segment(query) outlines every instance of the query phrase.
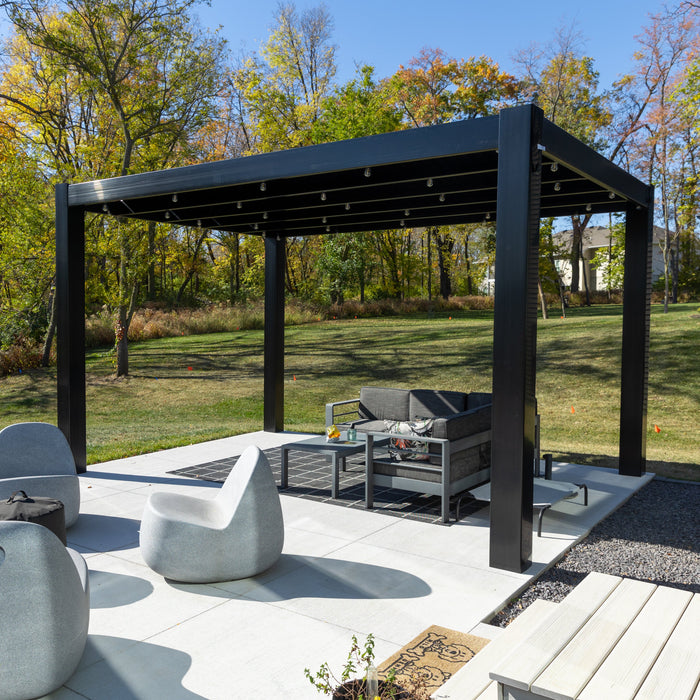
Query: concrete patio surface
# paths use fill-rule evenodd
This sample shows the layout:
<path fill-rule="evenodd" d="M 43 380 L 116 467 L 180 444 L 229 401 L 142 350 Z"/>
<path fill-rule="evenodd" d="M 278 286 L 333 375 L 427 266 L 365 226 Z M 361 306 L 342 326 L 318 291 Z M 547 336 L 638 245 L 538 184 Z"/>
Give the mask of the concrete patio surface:
<path fill-rule="evenodd" d="M 542 538 L 533 537 L 533 564 L 525 573 L 511 573 L 488 567 L 489 528 L 487 507 L 448 528 L 281 494 L 285 526 L 285 543 L 282 556 L 274 567 L 257 578 L 206 585 L 185 585 L 164 580 L 145 565 L 139 551 L 139 524 L 146 500 L 152 491 L 173 491 L 211 498 L 220 485 L 172 475 L 166 472 L 239 454 L 251 443 L 264 449 L 309 436 L 301 434 L 259 432 L 91 466 L 81 478 L 81 518 L 68 532 L 69 545 L 84 554 L 90 570 L 91 613 L 87 648 L 76 672 L 61 689 L 46 697 L 59 700 L 161 699 L 321 698 L 304 676 L 305 666 L 314 671 L 325 661 L 339 671 L 348 653 L 352 634 L 375 634 L 377 662 L 384 660 L 432 624 L 488 637 L 494 630 L 481 624 L 654 476 L 624 477 L 609 469 L 563 464 L 555 465 L 554 478 L 589 484 L 589 507 L 583 507 L 578 499 L 559 503 L 544 515 Z"/>

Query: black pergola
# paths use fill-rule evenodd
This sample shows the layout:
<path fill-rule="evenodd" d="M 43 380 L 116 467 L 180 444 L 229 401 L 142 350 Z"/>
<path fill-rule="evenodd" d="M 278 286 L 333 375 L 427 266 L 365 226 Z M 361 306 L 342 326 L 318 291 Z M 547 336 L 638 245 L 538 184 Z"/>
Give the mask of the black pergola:
<path fill-rule="evenodd" d="M 285 237 L 479 222 L 496 219 L 496 281 L 494 326 L 492 480 L 490 564 L 496 567 L 520 572 L 529 566 L 532 552 L 532 488 L 535 427 L 535 379 L 539 221 L 541 217 L 591 213 L 626 212 L 625 294 L 623 311 L 619 473 L 637 476 L 645 474 L 651 242 L 653 215 L 653 190 L 544 118 L 541 109 L 528 105 L 503 110 L 496 116 L 242 158 L 83 183 L 57 185 L 56 194 L 58 353 L 58 424 L 70 442 L 79 472 L 86 469 L 84 326 L 84 217 L 86 212 L 264 236 L 265 244 L 264 430 L 283 431 L 284 317 Z"/>

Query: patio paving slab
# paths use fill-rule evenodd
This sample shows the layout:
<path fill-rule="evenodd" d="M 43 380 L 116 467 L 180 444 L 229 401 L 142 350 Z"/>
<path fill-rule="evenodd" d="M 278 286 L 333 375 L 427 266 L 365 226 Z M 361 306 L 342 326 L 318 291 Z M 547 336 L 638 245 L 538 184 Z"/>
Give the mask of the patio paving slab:
<path fill-rule="evenodd" d="M 533 566 L 521 575 L 488 567 L 488 511 L 487 507 L 449 527 L 402 519 L 379 513 L 281 494 L 285 526 L 285 545 L 281 559 L 268 571 L 254 579 L 205 585 L 185 585 L 164 580 L 145 566 L 138 547 L 138 531 L 142 509 L 150 492 L 172 490 L 214 498 L 218 485 L 167 474 L 174 469 L 238 455 L 251 443 L 267 449 L 306 435 L 260 432 L 92 466 L 80 479 L 84 498 L 78 523 L 68 531 L 68 544 L 83 552 L 89 567 L 92 593 L 88 646 L 78 669 L 63 688 L 49 696 L 52 700 L 154 698 L 225 700 L 248 696 L 302 700 L 320 697 L 303 675 L 305 666 L 315 670 L 325 661 L 340 670 L 348 651 L 352 634 L 375 633 L 377 661 L 382 661 L 432 623 L 484 636 L 482 623 L 588 532 L 599 520 L 620 505 L 651 478 L 620 477 L 610 470 L 561 464 L 554 472 L 569 481 L 583 480 L 590 485 L 591 505 L 587 509 L 570 502 L 555 506 L 544 516 L 542 537 L 533 539 Z"/>

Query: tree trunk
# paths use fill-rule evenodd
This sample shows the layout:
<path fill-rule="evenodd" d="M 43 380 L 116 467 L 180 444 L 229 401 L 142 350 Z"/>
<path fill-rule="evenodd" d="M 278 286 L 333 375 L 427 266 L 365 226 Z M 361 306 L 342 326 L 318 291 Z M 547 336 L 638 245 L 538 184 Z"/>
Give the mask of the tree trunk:
<path fill-rule="evenodd" d="M 115 329 L 116 356 L 117 362 L 116 373 L 118 377 L 124 376 L 128 376 L 128 316 L 127 297 L 128 291 L 127 268 L 127 263 L 129 252 L 128 248 L 127 235 L 124 230 L 120 230 L 120 257 L 119 280 L 119 296 L 118 317 Z"/>
<path fill-rule="evenodd" d="M 676 224 L 676 229 L 673 253 L 672 262 L 672 303 L 677 304 L 678 302 L 679 280 L 679 269 L 680 247 L 680 237 L 678 227 Z"/>
<path fill-rule="evenodd" d="M 537 279 L 538 287 L 538 292 L 540 299 L 542 314 L 543 319 L 548 320 L 548 312 L 547 305 L 542 286 L 541 278 L 538 274 L 538 281 Z"/>
<path fill-rule="evenodd" d="M 464 249 L 465 261 L 467 276 L 467 293 L 470 297 L 473 292 L 473 283 L 471 271 L 471 263 L 469 255 L 469 234 L 465 234 Z"/>
<path fill-rule="evenodd" d="M 590 269 L 590 266 L 587 268 L 585 259 L 581 249 L 580 253 L 581 253 L 580 257 L 583 262 L 583 277 L 584 287 L 586 299 L 586 306 L 591 306 L 589 286 L 588 278 L 587 269 Z"/>
<path fill-rule="evenodd" d="M 42 351 L 42 356 L 41 365 L 44 367 L 49 367 L 51 350 L 56 328 L 56 313 L 55 294 L 52 293 L 49 300 L 50 312 L 49 326 L 48 327 Z"/>
<path fill-rule="evenodd" d="M 432 256 L 431 252 L 432 248 L 431 241 L 431 237 L 430 233 L 431 229 L 427 229 L 427 271 L 428 293 L 428 300 L 431 301 L 432 299 Z"/>
<path fill-rule="evenodd" d="M 437 228 L 433 228 L 433 234 L 436 241 L 436 245 L 438 253 L 438 260 L 440 287 L 440 293 L 444 300 L 448 300 L 452 292 L 451 285 L 450 271 L 451 265 L 451 254 L 454 243 L 450 241 L 448 234 L 440 235 Z"/>
<path fill-rule="evenodd" d="M 582 245 L 582 233 L 580 225 L 580 221 L 578 217 L 572 217 L 572 232 L 573 230 L 571 253 L 570 257 L 571 277 L 570 289 L 571 293 L 578 293 L 579 289 L 580 275 L 579 269 L 580 267 L 580 253 Z"/>
<path fill-rule="evenodd" d="M 192 265 L 185 278 L 179 288 L 175 298 L 175 305 L 178 306 L 186 288 L 192 279 L 195 273 L 195 263 L 201 247 L 208 233 L 209 232 L 205 229 L 201 231 L 200 235 L 196 241 L 195 247 L 192 256 Z"/>
<path fill-rule="evenodd" d="M 147 296 L 150 301 L 154 301 L 156 298 L 156 271 L 155 267 L 156 251 L 155 242 L 156 222 L 149 222 L 147 230 L 148 232 L 148 265 L 147 288 Z"/>

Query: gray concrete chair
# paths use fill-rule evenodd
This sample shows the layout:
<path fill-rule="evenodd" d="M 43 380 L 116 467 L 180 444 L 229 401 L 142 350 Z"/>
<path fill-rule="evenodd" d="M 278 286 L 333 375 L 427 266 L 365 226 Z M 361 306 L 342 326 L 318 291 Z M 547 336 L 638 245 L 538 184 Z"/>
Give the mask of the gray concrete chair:
<path fill-rule="evenodd" d="M 64 435 L 57 427 L 50 424 L 37 422 L 29 422 L 10 425 L 0 431 L 0 499 L 6 499 L 16 490 L 23 490 L 31 497 L 52 497 L 64 503 L 66 527 L 70 527 L 78 519 L 80 504 L 80 488 L 74 460 L 70 447 Z"/>
<path fill-rule="evenodd" d="M 215 498 L 205 499 L 174 493 L 159 492 L 151 494 L 145 507 L 140 529 L 140 545 L 142 556 L 149 567 L 166 578 L 181 582 L 202 583 L 240 579 L 253 576 L 271 567 L 281 555 L 284 538 L 283 518 L 279 496 L 268 460 L 258 447 L 251 446 L 244 451 Z"/>
<path fill-rule="evenodd" d="M 62 686 L 74 672 L 82 656 L 87 638 L 89 618 L 89 586 L 87 565 L 79 553 L 65 547 L 51 531 L 38 524 L 20 521 L 0 521 L 0 697 L 4 700 L 21 700 L 43 696 Z"/>

